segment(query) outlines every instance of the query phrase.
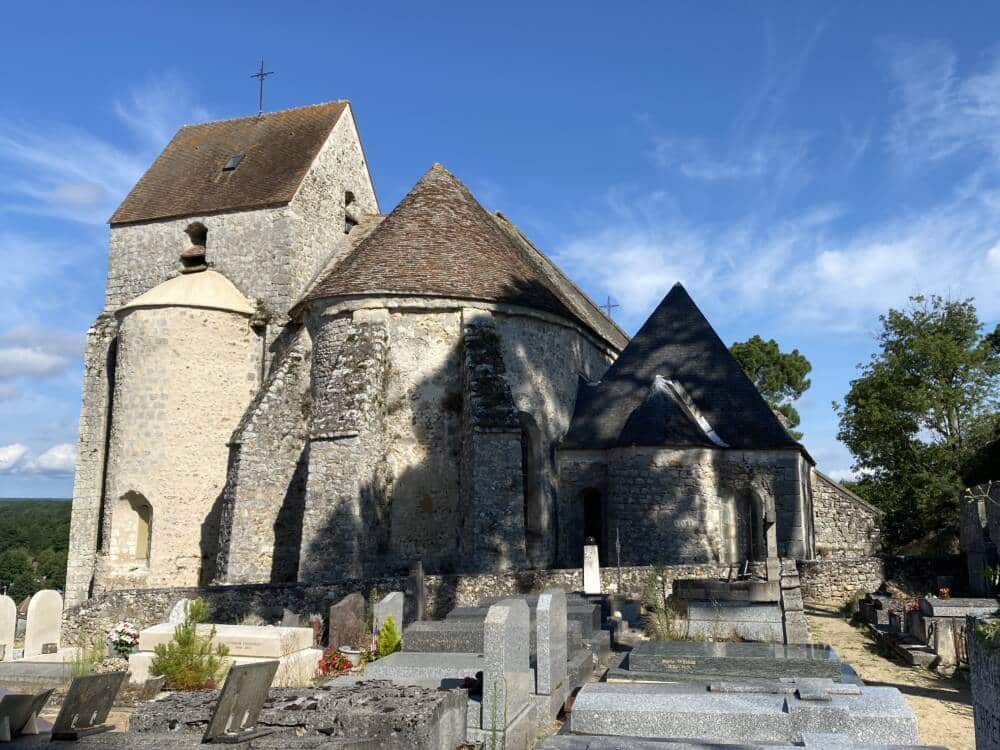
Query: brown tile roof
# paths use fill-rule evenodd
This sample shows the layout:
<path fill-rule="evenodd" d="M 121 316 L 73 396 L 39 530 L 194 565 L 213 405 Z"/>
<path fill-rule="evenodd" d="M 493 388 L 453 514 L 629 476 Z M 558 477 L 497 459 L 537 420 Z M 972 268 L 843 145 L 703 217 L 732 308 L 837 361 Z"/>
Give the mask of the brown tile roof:
<path fill-rule="evenodd" d="M 468 189 L 441 165 L 435 164 L 382 222 L 304 296 L 303 302 L 316 299 L 379 293 L 383 294 L 433 296 L 509 303 L 546 311 L 577 322 L 619 348 L 623 334 L 605 318 L 602 325 L 578 311 L 584 306 L 557 284 L 522 240 L 482 208 Z"/>
<path fill-rule="evenodd" d="M 290 201 L 330 132 L 348 105 L 344 100 L 255 116 L 182 127 L 110 218 L 110 224 L 115 225 L 241 209 L 256 208 L 286 204 Z M 231 156 L 242 154 L 244 158 L 234 170 L 222 171 Z"/>

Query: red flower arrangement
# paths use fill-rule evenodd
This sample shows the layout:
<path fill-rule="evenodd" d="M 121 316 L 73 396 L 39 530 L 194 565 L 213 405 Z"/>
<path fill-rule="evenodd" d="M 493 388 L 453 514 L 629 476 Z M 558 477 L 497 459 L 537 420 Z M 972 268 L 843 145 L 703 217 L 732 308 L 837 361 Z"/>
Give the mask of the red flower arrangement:
<path fill-rule="evenodd" d="M 350 661 L 333 646 L 329 646 L 324 649 L 323 654 L 319 661 L 319 669 L 322 675 L 339 675 L 350 671 L 353 667 Z"/>

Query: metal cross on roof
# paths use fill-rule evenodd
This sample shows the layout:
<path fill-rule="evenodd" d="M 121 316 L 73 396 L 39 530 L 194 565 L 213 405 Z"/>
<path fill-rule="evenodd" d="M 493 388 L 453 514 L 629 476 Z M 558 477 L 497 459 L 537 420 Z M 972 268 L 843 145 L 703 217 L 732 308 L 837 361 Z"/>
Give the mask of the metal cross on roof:
<path fill-rule="evenodd" d="M 273 71 L 269 71 L 265 72 L 264 67 L 264 60 L 262 57 L 259 71 L 251 76 L 253 78 L 257 78 L 259 82 L 259 105 L 258 114 L 262 114 L 263 110 L 263 87 L 265 78 L 274 74 Z"/>
<path fill-rule="evenodd" d="M 606 313 L 607 317 L 611 318 L 612 312 L 613 309 L 621 306 L 618 304 L 612 304 L 611 299 L 608 295 L 606 303 L 600 306 Z"/>

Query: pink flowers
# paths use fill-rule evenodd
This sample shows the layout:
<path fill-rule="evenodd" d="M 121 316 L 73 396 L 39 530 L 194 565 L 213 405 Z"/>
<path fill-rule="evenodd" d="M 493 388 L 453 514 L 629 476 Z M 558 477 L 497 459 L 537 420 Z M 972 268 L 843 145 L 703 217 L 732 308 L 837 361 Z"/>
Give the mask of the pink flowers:
<path fill-rule="evenodd" d="M 129 621 L 122 621 L 113 626 L 108 632 L 106 640 L 113 651 L 119 656 L 127 658 L 138 644 L 139 640 L 139 629 Z"/>

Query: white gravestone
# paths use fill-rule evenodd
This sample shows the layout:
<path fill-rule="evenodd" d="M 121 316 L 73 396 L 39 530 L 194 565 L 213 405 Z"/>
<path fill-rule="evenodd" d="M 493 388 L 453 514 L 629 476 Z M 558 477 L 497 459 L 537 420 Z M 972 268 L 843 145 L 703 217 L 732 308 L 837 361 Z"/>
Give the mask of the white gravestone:
<path fill-rule="evenodd" d="M 373 614 L 376 631 L 380 631 L 384 622 L 389 614 L 392 615 L 399 633 L 402 634 L 403 630 L 404 602 L 404 596 L 403 592 L 392 592 L 387 595 L 375 605 Z"/>
<path fill-rule="evenodd" d="M 173 625 L 182 624 L 186 618 L 186 609 L 190 602 L 190 600 L 186 598 L 182 598 L 172 606 L 167 618 L 166 622 Z"/>
<path fill-rule="evenodd" d="M 0 597 L 0 647 L 3 651 L 2 660 L 7 661 L 13 660 L 13 653 L 17 619 L 17 610 L 15 602 L 8 596 L 4 595 Z"/>
<path fill-rule="evenodd" d="M 544 591 L 539 597 L 536 608 L 536 694 L 543 695 L 558 694 L 566 680 L 567 670 L 567 605 L 565 592 L 557 589 Z"/>
<path fill-rule="evenodd" d="M 63 603 L 62 596 L 55 590 L 42 590 L 33 595 L 30 600 L 27 611 L 24 647 L 24 658 L 42 654 L 53 643 L 57 651 L 59 646 Z"/>
<path fill-rule="evenodd" d="M 584 548 L 583 577 L 584 577 L 584 594 L 602 594 L 598 546 L 591 544 L 586 544 Z"/>

